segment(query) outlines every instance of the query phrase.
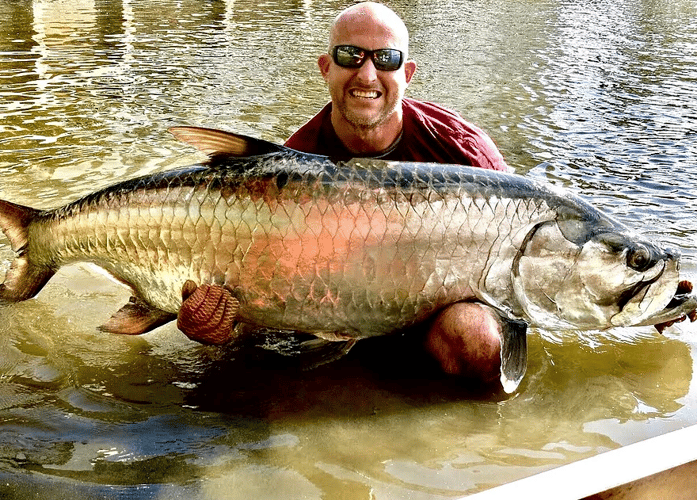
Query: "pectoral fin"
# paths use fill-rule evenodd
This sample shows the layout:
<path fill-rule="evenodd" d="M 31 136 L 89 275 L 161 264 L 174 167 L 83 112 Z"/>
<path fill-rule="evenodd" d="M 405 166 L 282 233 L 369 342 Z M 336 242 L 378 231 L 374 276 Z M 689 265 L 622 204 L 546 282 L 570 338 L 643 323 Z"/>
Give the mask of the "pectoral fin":
<path fill-rule="evenodd" d="M 512 320 L 504 317 L 500 317 L 501 333 L 501 366 L 500 381 L 505 392 L 510 394 L 516 390 L 526 371 L 527 365 L 527 323 L 521 320 Z"/>
<path fill-rule="evenodd" d="M 143 300 L 136 297 L 131 297 L 128 303 L 118 311 L 103 325 L 99 329 L 106 332 L 113 333 L 131 335 L 139 335 L 150 331 L 176 318 L 176 315 L 156 308 L 144 302 Z"/>

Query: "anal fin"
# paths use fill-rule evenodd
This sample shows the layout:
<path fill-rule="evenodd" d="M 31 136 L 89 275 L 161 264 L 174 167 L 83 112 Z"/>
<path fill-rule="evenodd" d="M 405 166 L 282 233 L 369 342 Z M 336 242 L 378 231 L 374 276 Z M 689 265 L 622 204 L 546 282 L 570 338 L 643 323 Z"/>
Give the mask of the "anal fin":
<path fill-rule="evenodd" d="M 139 335 L 150 331 L 158 327 L 175 319 L 177 315 L 156 308 L 144 302 L 143 300 L 136 297 L 131 297 L 128 303 L 119 310 L 103 325 L 99 327 L 100 330 L 111 333 L 131 335 Z"/>

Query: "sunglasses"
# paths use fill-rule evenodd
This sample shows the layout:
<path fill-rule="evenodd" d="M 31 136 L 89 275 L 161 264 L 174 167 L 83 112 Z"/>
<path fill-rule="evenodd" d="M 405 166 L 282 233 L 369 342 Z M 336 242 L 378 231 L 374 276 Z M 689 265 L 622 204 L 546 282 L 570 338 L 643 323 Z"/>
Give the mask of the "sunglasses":
<path fill-rule="evenodd" d="M 400 68 L 402 64 L 404 56 L 403 52 L 395 49 L 386 48 L 374 50 L 373 51 L 350 45 L 338 45 L 333 48 L 332 55 L 334 62 L 340 67 L 353 69 L 361 67 L 369 56 L 372 60 L 374 65 L 377 70 L 386 71 L 394 71 Z"/>

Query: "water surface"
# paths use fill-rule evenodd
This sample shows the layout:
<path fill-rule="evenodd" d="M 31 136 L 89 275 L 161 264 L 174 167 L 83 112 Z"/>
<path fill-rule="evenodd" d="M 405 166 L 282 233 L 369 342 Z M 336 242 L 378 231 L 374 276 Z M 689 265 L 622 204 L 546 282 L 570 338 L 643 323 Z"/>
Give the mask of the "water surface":
<path fill-rule="evenodd" d="M 693 383 L 696 325 L 681 324 L 660 336 L 650 328 L 582 333 L 532 330 L 527 376 L 512 398 L 497 397 L 441 374 L 411 342 L 365 341 L 347 359 L 308 373 L 265 351 L 204 347 L 188 341 L 172 325 L 136 338 L 107 335 L 95 329 L 128 299 L 127 291 L 85 265 L 62 269 L 35 300 L 0 308 L 0 495 L 11 499 L 49 492 L 56 498 L 398 498 L 431 499 L 459 497 L 697 422 L 697 391 Z M 36 207 L 53 207 L 118 180 L 192 163 L 202 157 L 165 133 L 168 126 L 186 124 L 213 126 L 281 142 L 324 105 L 328 95 L 316 67 L 316 57 L 325 48 L 328 25 L 345 3 L 304 1 L 86 0 L 14 0 L 0 3 L 0 197 Z M 694 187 L 697 150 L 697 4 L 694 0 L 594 1 L 424 0 L 390 3 L 407 22 L 419 68 L 408 95 L 449 105 L 489 132 L 516 171 L 576 190 L 620 219 L 683 251 L 683 272 L 695 279 L 697 264 L 697 198 Z M 0 240 L 0 265 L 6 270 L 12 254 L 5 239 Z"/>

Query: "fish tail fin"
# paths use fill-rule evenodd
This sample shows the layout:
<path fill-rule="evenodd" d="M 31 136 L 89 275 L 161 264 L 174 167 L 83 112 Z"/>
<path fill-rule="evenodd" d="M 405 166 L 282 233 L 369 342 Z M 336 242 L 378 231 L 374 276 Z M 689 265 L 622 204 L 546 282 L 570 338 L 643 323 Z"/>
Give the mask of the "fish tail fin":
<path fill-rule="evenodd" d="M 31 256 L 28 251 L 29 245 L 29 235 L 28 228 L 31 223 L 38 215 L 40 211 L 32 208 L 0 200 L 0 229 L 7 237 L 13 250 L 17 255 L 12 262 L 3 282 L 0 286 L 0 302 L 16 302 L 28 299 L 36 295 L 54 274 L 56 269 L 32 263 Z"/>

